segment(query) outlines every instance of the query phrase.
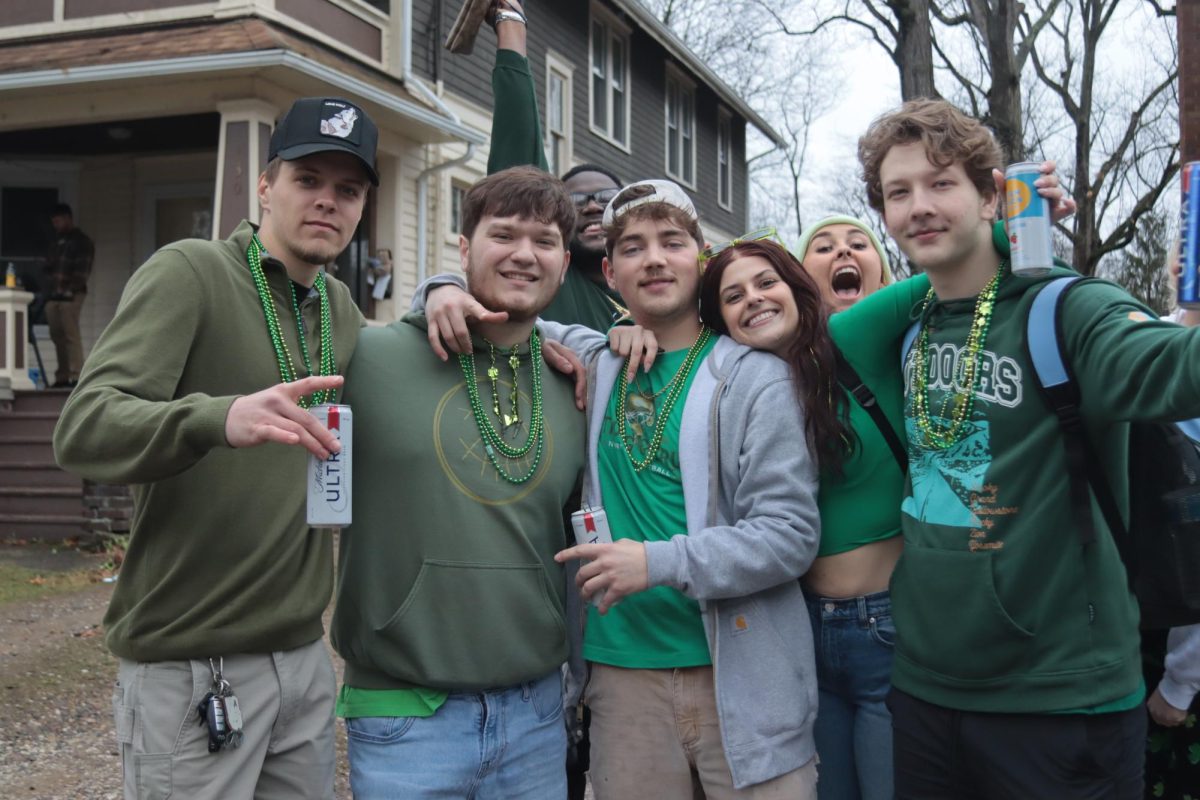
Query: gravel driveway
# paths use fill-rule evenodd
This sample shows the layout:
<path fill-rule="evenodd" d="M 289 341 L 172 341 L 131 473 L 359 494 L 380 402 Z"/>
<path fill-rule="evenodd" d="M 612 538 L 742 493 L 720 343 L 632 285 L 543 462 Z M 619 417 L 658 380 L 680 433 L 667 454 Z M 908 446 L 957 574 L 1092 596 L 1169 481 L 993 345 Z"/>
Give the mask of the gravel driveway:
<path fill-rule="evenodd" d="M 104 646 L 99 626 L 113 586 L 98 584 L 78 592 L 48 596 L 34 601 L 0 604 L 0 684 L 3 688 L 3 712 L 0 728 L 0 796 L 7 800 L 120 800 L 121 774 L 113 732 L 111 700 L 116 663 Z M 344 729 L 339 723 L 337 798 L 350 798 L 344 751 Z"/>

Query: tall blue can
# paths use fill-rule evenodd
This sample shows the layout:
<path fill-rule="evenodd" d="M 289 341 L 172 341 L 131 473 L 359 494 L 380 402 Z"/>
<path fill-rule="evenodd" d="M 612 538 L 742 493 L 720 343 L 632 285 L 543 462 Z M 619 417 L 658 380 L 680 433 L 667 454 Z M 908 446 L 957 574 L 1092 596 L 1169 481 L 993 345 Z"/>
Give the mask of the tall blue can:
<path fill-rule="evenodd" d="M 1200 309 L 1200 160 L 1184 164 L 1181 175 L 1181 217 L 1179 262 L 1181 269 L 1178 285 L 1178 303 L 1181 308 Z"/>
<path fill-rule="evenodd" d="M 1012 273 L 1017 276 L 1038 277 L 1049 273 L 1053 265 L 1051 218 L 1049 202 L 1038 193 L 1034 183 L 1041 175 L 1038 162 L 1018 162 L 1007 167 L 1006 174 L 1006 194 L 1005 203 L 1010 250 L 1010 260 Z"/>

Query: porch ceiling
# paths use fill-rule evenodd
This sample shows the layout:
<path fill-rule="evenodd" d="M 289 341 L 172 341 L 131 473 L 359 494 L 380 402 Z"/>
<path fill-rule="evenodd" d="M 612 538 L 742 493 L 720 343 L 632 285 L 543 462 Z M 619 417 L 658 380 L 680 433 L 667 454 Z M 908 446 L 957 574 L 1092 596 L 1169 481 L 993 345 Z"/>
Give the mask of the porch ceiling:
<path fill-rule="evenodd" d="M 246 79 L 264 80 L 295 96 L 331 94 L 355 100 L 368 110 L 382 129 L 389 129 L 418 142 L 486 141 L 485 134 L 454 121 L 417 99 L 402 81 L 262 19 L 252 17 L 130 29 L 120 32 L 0 43 L 0 96 L 6 105 L 23 97 L 44 99 L 48 91 L 135 92 L 190 80 L 246 85 Z M 0 129 L 43 126 L 35 120 L 14 123 L 0 112 Z M 181 113 L 212 109 L 186 108 Z"/>

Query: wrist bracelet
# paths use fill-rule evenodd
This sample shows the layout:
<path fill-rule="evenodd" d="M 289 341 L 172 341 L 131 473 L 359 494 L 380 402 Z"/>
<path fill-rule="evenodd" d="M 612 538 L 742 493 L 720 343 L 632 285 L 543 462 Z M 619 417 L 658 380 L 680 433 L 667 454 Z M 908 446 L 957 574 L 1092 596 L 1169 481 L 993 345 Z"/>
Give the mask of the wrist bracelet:
<path fill-rule="evenodd" d="M 503 9 L 496 12 L 494 17 L 493 26 L 497 25 L 501 22 L 507 21 L 518 22 L 523 25 L 527 25 L 527 18 L 522 14 L 514 10 Z"/>

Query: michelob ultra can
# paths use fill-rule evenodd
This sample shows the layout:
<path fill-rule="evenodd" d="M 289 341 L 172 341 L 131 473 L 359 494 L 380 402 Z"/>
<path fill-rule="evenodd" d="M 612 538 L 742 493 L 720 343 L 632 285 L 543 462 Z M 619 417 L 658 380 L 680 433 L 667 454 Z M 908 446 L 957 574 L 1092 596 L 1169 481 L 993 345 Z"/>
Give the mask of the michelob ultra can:
<path fill-rule="evenodd" d="M 612 537 L 607 521 L 606 513 L 602 507 L 586 507 L 571 514 L 571 521 L 577 545 L 603 543 L 612 543 Z M 601 591 L 595 594 L 590 600 L 593 605 L 599 605 L 605 592 Z"/>
<path fill-rule="evenodd" d="M 348 405 L 330 404 L 320 404 L 309 410 L 321 423 L 331 431 L 341 444 L 340 452 L 331 454 L 329 458 L 321 460 L 310 453 L 307 475 L 307 522 L 310 526 L 327 527 L 342 527 L 351 524 L 352 411 Z"/>
<path fill-rule="evenodd" d="M 1178 305 L 1184 308 L 1195 309 L 1200 308 L 1200 160 L 1183 165 L 1181 177 L 1181 187 L 1182 191 L 1179 264 L 1181 268 L 1178 284 Z"/>
<path fill-rule="evenodd" d="M 613 543 L 612 536 L 607 522 L 606 513 L 603 508 L 591 508 L 586 506 L 582 509 L 571 514 L 571 521 L 577 544 Z"/>
<path fill-rule="evenodd" d="M 1034 182 L 1040 175 L 1039 164 L 1032 162 L 1018 162 L 1007 167 L 1006 174 L 1006 210 L 1008 234 L 1010 243 L 1010 261 L 1013 274 L 1018 276 L 1035 277 L 1047 274 L 1054 265 L 1051 244 L 1051 221 L 1049 201 L 1038 194 Z"/>

